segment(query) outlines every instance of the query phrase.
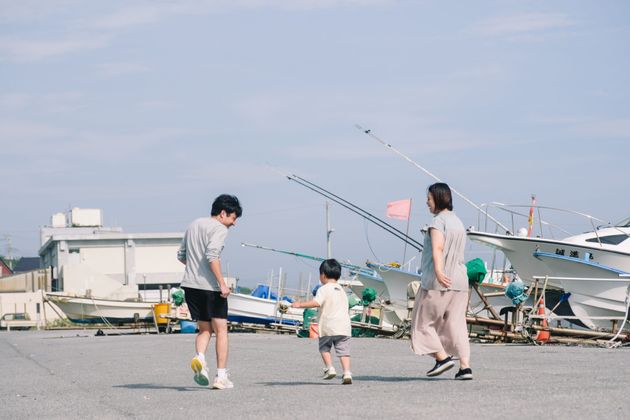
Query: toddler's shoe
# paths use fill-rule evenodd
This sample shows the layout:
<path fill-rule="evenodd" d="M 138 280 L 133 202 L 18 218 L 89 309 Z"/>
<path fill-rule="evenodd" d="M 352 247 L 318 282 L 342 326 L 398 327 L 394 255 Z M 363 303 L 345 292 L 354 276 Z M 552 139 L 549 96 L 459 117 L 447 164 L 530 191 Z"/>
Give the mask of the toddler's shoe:
<path fill-rule="evenodd" d="M 328 380 L 332 379 L 336 377 L 336 372 L 335 368 L 331 366 L 332 367 L 326 368 L 324 368 L 324 370 L 323 379 Z"/>

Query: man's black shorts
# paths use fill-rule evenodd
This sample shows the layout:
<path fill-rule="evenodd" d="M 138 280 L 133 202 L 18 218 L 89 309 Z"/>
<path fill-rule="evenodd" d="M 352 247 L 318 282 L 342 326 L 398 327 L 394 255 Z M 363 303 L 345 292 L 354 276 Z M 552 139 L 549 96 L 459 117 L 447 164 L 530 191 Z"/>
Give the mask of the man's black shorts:
<path fill-rule="evenodd" d="M 228 299 L 220 296 L 220 292 L 192 288 L 182 287 L 185 293 L 185 299 L 192 319 L 196 321 L 209 321 L 214 318 L 228 319 Z"/>

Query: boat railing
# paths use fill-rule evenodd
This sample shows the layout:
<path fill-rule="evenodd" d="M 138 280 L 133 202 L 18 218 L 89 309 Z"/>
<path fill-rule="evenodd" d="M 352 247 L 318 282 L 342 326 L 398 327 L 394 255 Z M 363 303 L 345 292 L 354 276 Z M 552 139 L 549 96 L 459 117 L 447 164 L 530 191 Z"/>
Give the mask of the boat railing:
<path fill-rule="evenodd" d="M 541 238 L 545 238 L 544 227 L 547 228 L 552 239 L 554 239 L 553 229 L 557 229 L 569 236 L 573 234 L 560 226 L 544 219 L 542 214 L 542 210 L 556 212 L 573 215 L 587 220 L 592 230 L 595 234 L 600 245 L 602 244 L 598 231 L 603 228 L 610 227 L 616 228 L 621 233 L 630 236 L 630 233 L 622 230 L 618 225 L 585 213 L 556 207 L 526 204 L 506 204 L 498 202 L 483 203 L 479 206 L 482 210 L 478 212 L 478 218 L 477 222 L 480 229 L 483 225 L 483 231 L 489 232 L 489 224 L 494 222 L 489 216 L 492 208 L 507 214 L 510 220 L 507 224 L 511 226 L 511 231 L 505 232 L 509 235 L 515 235 L 518 229 L 516 224 L 521 218 L 525 220 L 529 219 L 529 214 L 518 210 L 521 209 L 536 209 L 537 215 L 538 232 L 537 236 Z M 496 227 L 498 232 L 499 226 Z"/>

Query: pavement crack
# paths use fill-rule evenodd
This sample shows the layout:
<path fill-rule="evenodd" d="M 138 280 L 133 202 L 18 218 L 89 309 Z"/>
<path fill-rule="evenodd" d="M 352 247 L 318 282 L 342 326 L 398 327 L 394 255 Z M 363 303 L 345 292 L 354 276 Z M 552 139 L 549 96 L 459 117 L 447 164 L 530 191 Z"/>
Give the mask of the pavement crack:
<path fill-rule="evenodd" d="M 55 376 L 55 372 L 51 369 L 46 366 L 30 355 L 23 352 L 21 350 L 18 346 L 8 341 L 2 341 L 10 348 L 19 356 L 33 363 L 37 366 L 45 371 L 51 376 Z"/>

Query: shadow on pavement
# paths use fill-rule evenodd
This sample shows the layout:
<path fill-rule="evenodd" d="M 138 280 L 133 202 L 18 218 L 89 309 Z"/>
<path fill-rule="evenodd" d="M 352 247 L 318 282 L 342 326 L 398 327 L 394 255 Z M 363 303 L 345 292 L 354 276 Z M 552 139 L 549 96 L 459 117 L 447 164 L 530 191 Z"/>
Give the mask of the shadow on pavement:
<path fill-rule="evenodd" d="M 154 384 L 144 384 L 133 384 L 113 385 L 114 388 L 139 389 L 157 389 L 174 390 L 183 392 L 186 391 L 190 392 L 191 391 L 195 391 L 208 390 L 208 387 L 203 387 L 199 386 L 195 387 L 179 386 L 174 386 Z"/>
<path fill-rule="evenodd" d="M 311 385 L 324 385 L 324 386 L 333 384 L 337 384 L 337 381 L 333 382 L 328 381 L 326 382 L 311 382 L 289 381 L 277 381 L 275 382 L 261 382 L 257 383 L 258 385 L 273 386 L 288 386 Z"/>
<path fill-rule="evenodd" d="M 454 379 L 450 377 L 436 377 L 432 378 L 426 377 L 407 377 L 385 376 L 353 376 L 353 380 L 355 384 L 357 381 L 364 382 L 401 382 L 424 381 L 441 381 L 446 380 L 451 381 Z M 289 381 L 261 382 L 257 383 L 258 385 L 273 386 L 289 386 L 312 385 L 341 385 L 340 381 L 336 380 L 330 381 L 325 381 L 312 382 Z"/>
<path fill-rule="evenodd" d="M 426 377 L 407 377 L 385 376 L 357 376 L 353 375 L 353 379 L 356 381 L 363 381 L 386 382 L 399 382 L 422 381 L 432 381 L 449 380 L 453 380 L 453 378 L 447 377 L 432 377 L 434 378 Z"/>

